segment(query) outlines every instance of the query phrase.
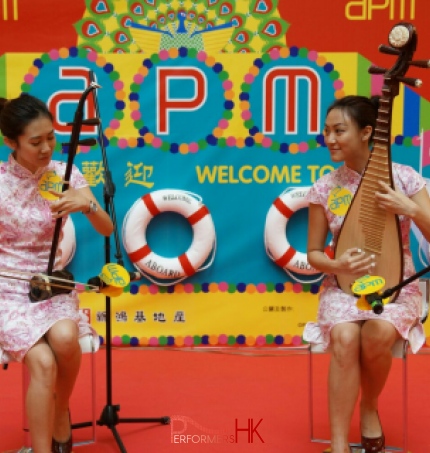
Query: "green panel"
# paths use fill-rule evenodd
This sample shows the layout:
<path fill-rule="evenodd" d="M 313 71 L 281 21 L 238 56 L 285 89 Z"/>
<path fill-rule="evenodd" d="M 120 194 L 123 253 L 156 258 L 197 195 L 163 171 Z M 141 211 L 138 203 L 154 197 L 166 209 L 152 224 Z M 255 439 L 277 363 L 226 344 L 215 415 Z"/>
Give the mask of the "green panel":
<path fill-rule="evenodd" d="M 0 97 L 6 98 L 6 55 L 2 55 L 1 57 L 0 55 Z"/>
<path fill-rule="evenodd" d="M 360 95 L 369 97 L 371 94 L 371 77 L 368 70 L 371 65 L 370 61 L 359 54 L 357 54 L 357 94 Z"/>
<path fill-rule="evenodd" d="M 430 130 L 430 103 L 429 101 L 422 97 L 421 96 L 420 103 L 420 131 L 422 130 L 427 131 L 425 130 Z"/>

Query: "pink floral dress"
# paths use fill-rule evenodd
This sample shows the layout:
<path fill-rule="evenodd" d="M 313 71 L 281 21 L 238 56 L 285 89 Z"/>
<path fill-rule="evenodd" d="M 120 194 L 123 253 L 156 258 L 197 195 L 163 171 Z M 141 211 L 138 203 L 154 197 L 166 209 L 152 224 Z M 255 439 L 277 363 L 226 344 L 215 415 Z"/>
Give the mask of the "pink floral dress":
<path fill-rule="evenodd" d="M 35 273 L 46 273 L 47 269 L 55 225 L 49 206 L 49 201 L 42 197 L 39 191 L 39 181 L 45 172 L 54 170 L 58 176 L 64 177 L 66 164 L 52 160 L 48 166 L 40 169 L 34 174 L 16 162 L 11 153 L 7 162 L 0 163 L 0 274 L 4 276 L 0 277 L 0 362 L 7 360 L 21 361 L 30 348 L 60 319 L 71 319 L 79 325 L 80 335 L 84 335 L 94 331 L 79 311 L 79 301 L 77 293 L 73 291 L 69 294 L 56 295 L 51 299 L 35 303 L 29 301 L 29 282 L 7 278 L 8 270 Z M 80 188 L 87 186 L 87 182 L 77 168 L 73 167 L 70 180 L 72 188 Z M 58 247 L 55 259 L 54 270 L 60 269 L 62 248 Z M 22 278 L 20 274 L 8 274 Z"/>
<path fill-rule="evenodd" d="M 325 350 L 329 346 L 331 329 L 337 324 L 343 322 L 374 319 L 381 319 L 391 322 L 404 339 L 409 339 L 412 351 L 416 352 L 424 343 L 425 337 L 420 319 L 422 301 L 418 279 L 403 287 L 395 303 L 385 305 L 383 313 L 379 315 L 375 314 L 370 310 L 361 310 L 356 307 L 356 298 L 339 290 L 334 274 L 329 274 L 325 276 L 321 289 L 317 319 L 317 323 L 310 322 L 305 327 L 303 336 L 305 340 L 311 343 L 320 344 Z M 344 217 L 335 214 L 330 210 L 328 199 L 333 188 L 346 188 L 354 195 L 361 180 L 361 175 L 344 165 L 334 171 L 325 175 L 314 184 L 307 196 L 310 203 L 323 205 L 335 246 Z M 412 196 L 424 187 L 425 181 L 415 170 L 408 166 L 393 164 L 393 173 L 394 183 L 397 188 L 408 196 Z M 411 277 L 415 272 L 409 244 L 410 219 L 399 215 L 404 257 L 404 278 Z"/>

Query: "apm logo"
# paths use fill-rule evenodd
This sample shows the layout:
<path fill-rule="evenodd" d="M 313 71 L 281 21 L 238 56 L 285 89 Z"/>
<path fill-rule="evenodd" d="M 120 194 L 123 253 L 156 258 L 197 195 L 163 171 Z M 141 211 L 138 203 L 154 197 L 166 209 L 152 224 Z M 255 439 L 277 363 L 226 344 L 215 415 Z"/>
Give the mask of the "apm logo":
<path fill-rule="evenodd" d="M 247 427 L 245 428 L 239 427 L 239 423 L 238 419 L 235 419 L 235 444 L 240 442 L 243 440 L 239 440 L 239 432 L 247 432 L 247 443 L 251 443 L 258 442 L 265 443 L 261 435 L 257 430 L 263 421 L 261 418 L 255 425 L 254 419 L 250 418 L 247 421 Z"/>

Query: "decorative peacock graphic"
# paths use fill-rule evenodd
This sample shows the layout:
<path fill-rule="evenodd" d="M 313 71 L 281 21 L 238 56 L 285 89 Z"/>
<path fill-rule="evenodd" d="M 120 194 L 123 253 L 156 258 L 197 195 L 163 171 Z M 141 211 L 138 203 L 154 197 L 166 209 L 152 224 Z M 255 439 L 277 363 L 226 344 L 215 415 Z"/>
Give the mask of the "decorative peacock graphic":
<path fill-rule="evenodd" d="M 236 1 L 216 0 L 174 0 L 170 1 L 150 0 L 135 1 L 131 0 L 85 0 L 86 10 L 82 19 L 74 24 L 78 35 L 78 46 L 94 50 L 99 53 L 138 53 L 142 52 L 151 54 L 160 50 L 175 47 L 193 48 L 211 53 L 221 52 L 236 53 L 254 52 L 264 53 L 275 47 L 285 47 L 288 25 L 279 15 L 277 8 L 278 0 L 240 0 Z"/>
<path fill-rule="evenodd" d="M 199 50 L 204 50 L 208 53 L 216 53 L 221 51 L 225 46 L 231 37 L 234 27 L 232 22 L 208 28 L 202 30 L 193 23 L 186 23 L 187 15 L 185 11 L 178 11 L 178 22 L 177 26 L 171 24 L 164 30 L 141 25 L 132 22 L 130 25 L 130 32 L 136 42 L 143 51 L 151 53 L 164 49 L 177 48 L 184 47 Z"/>

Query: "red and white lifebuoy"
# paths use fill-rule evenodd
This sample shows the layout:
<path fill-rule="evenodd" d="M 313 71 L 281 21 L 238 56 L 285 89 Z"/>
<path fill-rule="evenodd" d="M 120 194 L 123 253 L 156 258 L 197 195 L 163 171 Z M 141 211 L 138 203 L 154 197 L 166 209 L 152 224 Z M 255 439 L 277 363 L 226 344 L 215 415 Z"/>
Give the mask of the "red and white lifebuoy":
<path fill-rule="evenodd" d="M 74 256 L 76 248 L 76 239 L 75 228 L 71 217 L 68 216 L 63 228 L 63 235 L 60 241 L 60 247 L 62 252 L 61 259 L 61 265 L 63 269 L 70 263 Z"/>
<path fill-rule="evenodd" d="M 306 198 L 309 191 L 310 187 L 300 187 L 285 191 L 280 196 L 276 198 L 269 210 L 266 218 L 265 231 L 265 239 L 266 251 L 269 257 L 279 266 L 285 270 L 293 271 L 300 274 L 309 275 L 320 273 L 317 269 L 313 268 L 308 262 L 306 254 L 295 249 L 289 244 L 286 233 L 287 224 L 292 215 L 300 209 L 309 207 L 309 203 Z M 330 248 L 326 247 L 326 254 L 330 254 Z"/>
<path fill-rule="evenodd" d="M 188 192 L 174 189 L 163 189 L 146 194 L 134 203 L 126 215 L 123 225 L 123 243 L 128 256 L 137 269 L 141 270 L 144 275 L 149 274 L 160 279 L 179 280 L 191 276 L 197 272 L 209 266 L 202 267 L 214 249 L 215 241 L 215 229 L 210 212 L 200 199 Z M 170 258 L 160 256 L 153 251 L 147 243 L 146 232 L 148 225 L 152 218 L 161 213 L 169 211 L 179 213 L 187 219 L 193 230 L 193 237 L 191 245 L 186 252 L 177 257 Z"/>

